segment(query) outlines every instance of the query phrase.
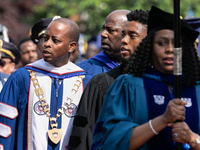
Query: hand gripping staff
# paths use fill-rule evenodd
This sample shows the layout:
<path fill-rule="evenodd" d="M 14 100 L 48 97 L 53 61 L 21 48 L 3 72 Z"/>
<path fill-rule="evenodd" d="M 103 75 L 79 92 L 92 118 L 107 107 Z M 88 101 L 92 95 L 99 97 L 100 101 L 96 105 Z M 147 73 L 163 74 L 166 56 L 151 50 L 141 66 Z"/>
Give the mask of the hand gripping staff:
<path fill-rule="evenodd" d="M 181 84 L 182 66 L 182 49 L 180 45 L 180 33 L 181 29 L 180 20 L 180 0 L 174 0 L 174 19 L 173 17 L 174 23 L 174 60 L 174 67 L 173 71 L 175 84 L 175 98 L 177 98 L 181 99 Z M 176 150 L 181 150 L 182 144 L 180 143 L 176 143 L 175 146 Z"/>

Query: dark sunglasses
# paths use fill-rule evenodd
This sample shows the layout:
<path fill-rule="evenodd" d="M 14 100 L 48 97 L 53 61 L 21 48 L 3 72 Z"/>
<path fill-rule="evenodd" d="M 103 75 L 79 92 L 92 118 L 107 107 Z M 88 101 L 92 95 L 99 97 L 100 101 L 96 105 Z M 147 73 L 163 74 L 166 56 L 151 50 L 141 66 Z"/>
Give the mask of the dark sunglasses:
<path fill-rule="evenodd" d="M 0 59 L 0 66 L 3 67 L 7 64 L 5 63 L 13 63 L 11 61 L 7 61 Z"/>

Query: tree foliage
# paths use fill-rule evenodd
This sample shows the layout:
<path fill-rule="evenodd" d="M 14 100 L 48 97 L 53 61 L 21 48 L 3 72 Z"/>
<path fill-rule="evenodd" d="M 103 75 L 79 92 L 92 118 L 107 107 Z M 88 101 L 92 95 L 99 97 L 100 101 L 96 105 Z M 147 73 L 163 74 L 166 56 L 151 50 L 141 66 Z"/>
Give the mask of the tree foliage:
<path fill-rule="evenodd" d="M 79 25 L 81 32 L 89 36 L 98 34 L 101 30 L 102 25 L 107 15 L 111 12 L 118 9 L 126 9 L 130 10 L 141 9 L 145 10 L 150 9 L 152 5 L 156 6 L 168 12 L 173 13 L 173 0 L 12 0 L 6 1 L 8 0 L 2 0 L 0 6 L 0 15 L 1 19 L 0 23 L 2 23 L 9 28 L 10 34 L 15 38 L 19 38 L 23 35 L 28 32 L 31 27 L 40 19 L 43 18 L 52 17 L 56 15 L 60 15 L 62 17 L 66 17 L 71 19 L 75 21 Z M 200 0 L 181 0 L 180 14 L 184 17 L 186 16 L 189 7 L 194 11 L 194 17 L 200 17 Z"/>
<path fill-rule="evenodd" d="M 26 18 L 30 18 L 28 17 L 33 14 L 32 7 L 34 5 L 43 4 L 39 2 L 41 1 L 39 0 L 1 0 L 0 5 L 0 24 L 1 24 L 7 27 L 8 31 L 8 34 L 10 39 L 13 43 L 17 43 L 20 38 L 24 36 L 28 36 L 28 35 L 30 28 L 30 23 L 29 25 Z"/>
<path fill-rule="evenodd" d="M 55 15 L 59 15 L 62 17 L 66 17 L 70 18 L 76 22 L 78 23 L 82 33 L 88 34 L 91 35 L 96 34 L 101 31 L 101 27 L 107 15 L 111 12 L 117 9 L 126 9 L 130 10 L 141 9 L 145 10 L 150 9 L 152 5 L 156 6 L 168 12 L 173 13 L 173 1 L 167 0 L 112 0 L 60 0 L 46 0 L 44 1 L 45 5 L 37 6 L 34 7 L 34 12 L 35 12 L 33 21 L 36 22 L 36 20 L 38 20 L 42 17 L 51 17 Z M 190 6 L 194 13 L 195 18 L 196 17 L 200 17 L 200 5 L 199 0 L 181 0 L 181 4 L 180 13 L 183 17 L 185 17 L 189 7 Z"/>

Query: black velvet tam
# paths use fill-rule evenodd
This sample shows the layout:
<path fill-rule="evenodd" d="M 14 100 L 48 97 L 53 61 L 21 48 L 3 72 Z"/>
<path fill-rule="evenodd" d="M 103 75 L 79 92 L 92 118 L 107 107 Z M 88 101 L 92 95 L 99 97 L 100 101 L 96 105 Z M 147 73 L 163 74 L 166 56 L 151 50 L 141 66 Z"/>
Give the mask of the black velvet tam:
<path fill-rule="evenodd" d="M 40 19 L 32 28 L 31 31 L 31 38 L 33 42 L 37 44 L 39 40 L 39 37 L 43 34 L 44 34 L 45 31 L 47 27 L 51 22 L 53 19 L 54 18 L 44 18 Z"/>
<path fill-rule="evenodd" d="M 173 14 L 168 13 L 154 6 L 152 6 L 149 14 L 148 23 L 148 33 L 150 33 L 158 31 L 164 29 L 169 29 L 173 30 L 174 28 Z M 195 41 L 199 34 L 199 32 L 195 31 L 186 21 L 181 19 L 181 33 L 183 33 L 187 35 L 192 41 Z"/>

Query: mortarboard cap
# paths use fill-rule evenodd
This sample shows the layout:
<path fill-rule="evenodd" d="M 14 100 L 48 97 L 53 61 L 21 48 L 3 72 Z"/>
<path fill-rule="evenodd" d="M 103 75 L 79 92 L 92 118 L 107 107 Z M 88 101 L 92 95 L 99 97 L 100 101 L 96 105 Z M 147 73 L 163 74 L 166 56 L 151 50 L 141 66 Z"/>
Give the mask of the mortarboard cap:
<path fill-rule="evenodd" d="M 188 22 L 187 23 L 191 25 L 194 30 L 199 32 L 200 34 L 200 18 L 189 18 L 184 20 Z M 199 43 L 197 48 L 199 55 L 200 53 L 200 45 Z M 196 42 L 197 44 L 200 40 L 200 36 L 199 34 L 198 39 Z"/>
<path fill-rule="evenodd" d="M 191 28 L 192 26 L 193 28 L 194 29 L 199 32 L 200 32 L 200 18 L 186 18 L 188 19 L 184 19 L 189 25 L 190 23 Z"/>
<path fill-rule="evenodd" d="M 148 33 L 155 32 L 162 29 L 169 29 L 173 30 L 174 29 L 173 22 L 173 14 L 168 13 L 154 6 L 152 6 L 150 12 L 149 11 L 148 26 Z M 181 32 L 185 34 L 193 41 L 195 41 L 199 34 L 199 32 L 195 31 L 185 20 L 181 20 Z"/>
<path fill-rule="evenodd" d="M 31 38 L 33 42 L 37 44 L 39 40 L 39 37 L 45 33 L 46 29 L 53 19 L 54 20 L 58 18 L 62 18 L 59 16 L 54 16 L 56 17 L 48 18 L 43 18 L 41 19 L 32 27 L 31 32 Z"/>
<path fill-rule="evenodd" d="M 1 53 L 1 57 L 4 58 L 9 58 L 16 64 L 18 64 L 20 60 L 21 56 L 21 55 L 18 49 L 14 44 L 10 42 L 6 42 L 6 41 L 0 39 L 1 40 L 0 42 L 2 43 L 2 47 L 0 47 Z"/>

